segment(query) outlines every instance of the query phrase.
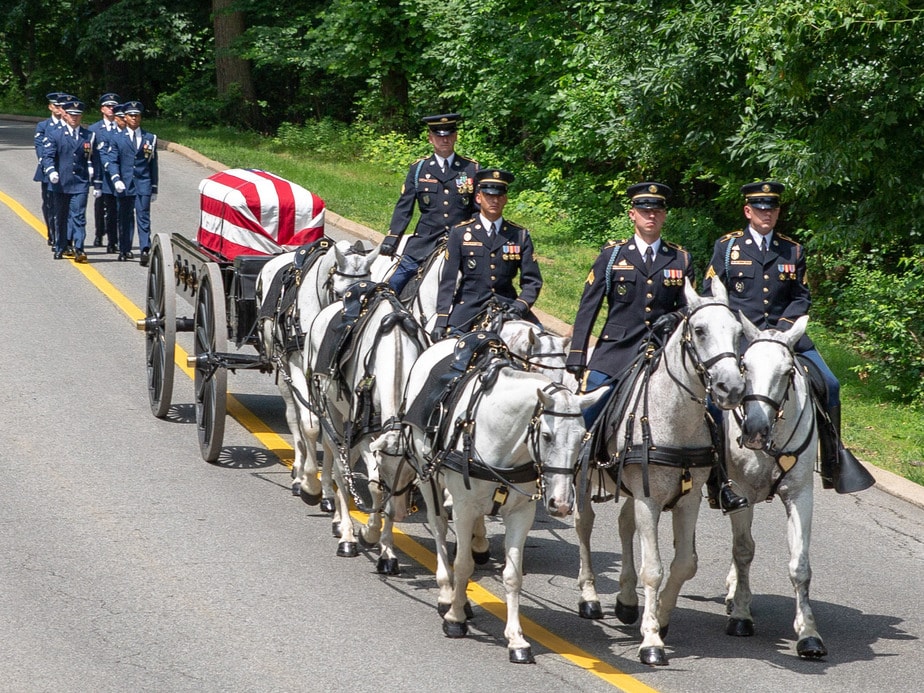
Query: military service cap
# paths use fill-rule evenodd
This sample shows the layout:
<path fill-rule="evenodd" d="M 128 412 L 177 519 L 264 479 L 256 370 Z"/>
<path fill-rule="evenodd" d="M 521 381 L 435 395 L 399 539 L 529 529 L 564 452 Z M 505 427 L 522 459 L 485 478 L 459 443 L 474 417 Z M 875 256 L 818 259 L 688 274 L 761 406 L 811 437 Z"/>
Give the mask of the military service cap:
<path fill-rule="evenodd" d="M 784 189 L 783 184 L 775 181 L 760 181 L 741 186 L 741 192 L 745 198 L 747 205 L 757 209 L 772 209 L 780 207 L 780 196 Z"/>
<path fill-rule="evenodd" d="M 99 106 L 115 106 L 119 104 L 121 100 L 117 94 L 113 93 L 107 93 L 102 95 L 99 99 Z"/>
<path fill-rule="evenodd" d="M 483 169 L 475 172 L 475 177 L 477 190 L 485 194 L 494 195 L 503 195 L 507 194 L 509 185 L 513 182 L 515 178 L 513 174 L 507 171 L 496 169 Z"/>
<path fill-rule="evenodd" d="M 666 209 L 666 201 L 672 193 L 671 188 L 661 183 L 653 182 L 644 182 L 630 186 L 627 190 L 631 206 L 644 209 Z"/>
<path fill-rule="evenodd" d="M 441 136 L 446 136 L 456 132 L 457 125 L 462 119 L 461 115 L 454 113 L 447 114 L 435 115 L 425 117 L 421 120 L 426 123 L 431 133 Z"/>
<path fill-rule="evenodd" d="M 123 104 L 124 110 L 125 115 L 143 114 L 144 110 L 143 104 L 139 101 L 128 101 Z"/>
<path fill-rule="evenodd" d="M 77 99 L 73 99 L 61 104 L 61 105 L 65 112 L 72 115 L 82 115 L 86 108 L 84 103 Z"/>

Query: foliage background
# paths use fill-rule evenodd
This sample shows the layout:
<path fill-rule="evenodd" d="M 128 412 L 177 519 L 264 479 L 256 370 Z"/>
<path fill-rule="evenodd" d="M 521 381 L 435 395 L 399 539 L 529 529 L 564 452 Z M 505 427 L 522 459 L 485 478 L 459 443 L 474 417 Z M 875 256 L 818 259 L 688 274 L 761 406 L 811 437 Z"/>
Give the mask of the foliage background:
<path fill-rule="evenodd" d="M 458 111 L 467 117 L 459 148 L 488 164 L 508 168 L 517 173 L 517 204 L 528 208 L 548 238 L 592 248 L 626 232 L 623 192 L 628 184 L 647 179 L 661 180 L 675 189 L 668 236 L 692 249 L 701 274 L 716 236 L 742 225 L 738 188 L 744 182 L 773 177 L 787 185 L 782 230 L 805 244 L 811 259 L 813 314 L 861 354 L 857 374 L 886 378 L 893 395 L 904 402 L 924 404 L 924 291 L 924 151 L 924 92 L 922 3 L 893 0 L 780 0 L 739 5 L 718 0 L 447 0 L 431 5 L 405 0 L 213 0 L 209 3 L 149 0 L 0 0 L 0 100 L 39 111 L 49 90 L 69 90 L 89 101 L 109 89 L 144 102 L 152 113 L 191 126 L 231 125 L 269 135 L 281 145 L 316 150 L 347 143 L 358 158 L 382 160 L 399 170 L 425 149 L 418 118 L 428 113 Z M 229 54 L 242 66 L 239 83 L 220 73 Z M 219 18 L 239 19 L 229 42 L 217 30 Z"/>

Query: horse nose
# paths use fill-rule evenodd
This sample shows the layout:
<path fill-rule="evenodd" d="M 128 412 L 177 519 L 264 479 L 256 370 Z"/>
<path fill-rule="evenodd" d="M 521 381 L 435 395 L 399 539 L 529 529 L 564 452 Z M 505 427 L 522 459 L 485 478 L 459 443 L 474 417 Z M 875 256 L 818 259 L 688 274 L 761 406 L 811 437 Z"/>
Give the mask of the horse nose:
<path fill-rule="evenodd" d="M 547 506 L 547 510 L 550 515 L 554 517 L 565 517 L 573 513 L 573 504 L 553 497 L 548 500 Z"/>
<path fill-rule="evenodd" d="M 717 401 L 721 402 L 729 408 L 737 407 L 741 402 L 745 393 L 745 384 L 743 379 L 730 381 L 722 378 L 713 384 L 713 393 Z"/>
<path fill-rule="evenodd" d="M 749 403 L 745 408 L 745 415 L 741 427 L 747 447 L 762 447 L 764 441 L 770 433 L 770 422 L 767 416 L 761 408 L 754 403 Z"/>

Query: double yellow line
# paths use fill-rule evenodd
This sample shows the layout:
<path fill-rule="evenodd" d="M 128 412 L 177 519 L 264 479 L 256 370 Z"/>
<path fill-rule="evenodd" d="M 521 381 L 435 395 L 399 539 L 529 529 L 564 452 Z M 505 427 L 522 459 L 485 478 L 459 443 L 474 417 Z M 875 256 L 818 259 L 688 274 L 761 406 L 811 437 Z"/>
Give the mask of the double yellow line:
<path fill-rule="evenodd" d="M 528 638 L 626 693 L 657 693 L 656 689 L 651 688 L 616 668 L 611 666 L 527 618 L 521 615 L 521 622 L 525 634 Z M 228 413 L 250 432 L 270 451 L 277 455 L 283 464 L 291 466 L 294 451 L 291 446 L 229 393 L 228 398 Z M 133 324 L 136 320 L 146 318 L 145 314 L 90 264 L 72 263 L 84 276 L 127 315 Z M 395 545 L 405 554 L 435 574 L 436 568 L 436 556 L 412 538 L 395 528 L 394 533 Z M 471 580 L 467 592 L 469 599 L 506 623 L 506 601 Z M 0 200 L 45 239 L 46 226 L 17 201 L 0 191 Z M 175 355 L 175 363 L 191 380 L 194 376 L 193 370 L 187 366 L 187 353 L 177 344 Z M 358 522 L 365 523 L 367 515 L 354 510 L 351 514 Z"/>

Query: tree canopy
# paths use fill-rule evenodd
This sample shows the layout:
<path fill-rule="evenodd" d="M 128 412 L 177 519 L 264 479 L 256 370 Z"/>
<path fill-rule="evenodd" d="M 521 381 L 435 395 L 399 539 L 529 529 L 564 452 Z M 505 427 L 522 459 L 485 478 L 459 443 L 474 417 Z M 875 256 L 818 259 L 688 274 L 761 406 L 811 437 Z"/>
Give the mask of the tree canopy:
<path fill-rule="evenodd" d="M 187 123 L 230 123 L 266 131 L 324 118 L 407 134 L 420 132 L 419 118 L 427 113 L 457 111 L 466 116 L 463 147 L 517 172 L 518 179 L 548 205 L 573 237 L 598 243 L 614 232 L 626 184 L 650 178 L 668 183 L 677 191 L 671 223 L 683 242 L 705 249 L 719 233 L 741 226 L 739 186 L 745 182 L 772 177 L 786 183 L 786 228 L 815 251 L 814 287 L 831 300 L 848 298 L 838 285 L 881 270 L 919 287 L 924 265 L 924 77 L 919 53 L 924 41 L 922 2 L 893 0 L 778 0 L 772 3 L 738 4 L 717 0 L 453 0 L 427 4 L 405 0 L 214 0 L 210 3 L 155 0 L 0 0 L 0 91 L 39 104 L 47 90 L 69 89 L 90 99 L 108 89 L 135 98 Z M 855 321 L 849 325 L 869 336 L 873 329 Z M 919 348 L 923 321 L 918 312 L 916 339 Z"/>

